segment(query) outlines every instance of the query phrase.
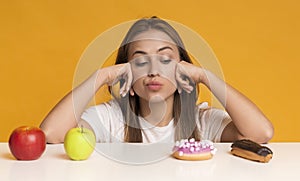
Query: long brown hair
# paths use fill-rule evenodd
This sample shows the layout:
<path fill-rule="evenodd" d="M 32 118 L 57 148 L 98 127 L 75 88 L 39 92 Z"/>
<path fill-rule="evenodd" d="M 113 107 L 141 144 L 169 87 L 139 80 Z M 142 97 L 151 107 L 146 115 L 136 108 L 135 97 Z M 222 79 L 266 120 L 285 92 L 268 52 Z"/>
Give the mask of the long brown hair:
<path fill-rule="evenodd" d="M 118 51 L 116 60 L 115 64 L 128 63 L 128 52 L 129 46 L 135 36 L 143 32 L 151 30 L 156 30 L 161 31 L 168 35 L 173 41 L 176 44 L 179 51 L 180 60 L 183 60 L 192 63 L 191 59 L 188 54 L 180 37 L 176 30 L 167 22 L 159 18 L 155 17 L 149 18 L 144 18 L 137 21 L 133 24 L 127 33 Z M 195 107 L 197 99 L 197 89 L 195 84 L 191 83 L 194 88 L 191 93 L 187 93 L 184 91 L 180 94 L 175 90 L 174 97 L 174 102 L 173 111 L 175 131 L 175 140 L 190 138 L 195 138 L 196 140 L 200 140 L 200 134 L 198 129 L 196 125 L 195 114 Z M 124 142 L 143 142 L 142 137 L 142 133 L 140 127 L 138 116 L 140 112 L 139 102 L 139 98 L 137 95 L 131 96 L 128 94 L 124 97 L 113 96 L 118 102 L 121 108 L 124 118 L 125 123 L 124 134 Z M 121 79 L 120 83 L 121 87 L 124 82 Z"/>

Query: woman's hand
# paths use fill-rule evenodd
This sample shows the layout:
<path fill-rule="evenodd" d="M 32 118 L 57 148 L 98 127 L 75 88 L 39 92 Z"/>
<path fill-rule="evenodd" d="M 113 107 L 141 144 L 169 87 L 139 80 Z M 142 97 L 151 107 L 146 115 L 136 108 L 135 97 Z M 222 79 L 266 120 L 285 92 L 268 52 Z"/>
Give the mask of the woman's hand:
<path fill-rule="evenodd" d="M 272 137 L 274 132 L 272 124 L 255 104 L 245 96 L 237 90 L 228 84 L 211 72 L 203 68 L 195 66 L 187 62 L 182 61 L 177 64 L 176 73 L 176 79 L 178 83 L 178 89 L 179 93 L 182 89 L 188 92 L 192 92 L 191 80 L 195 83 L 203 83 L 213 94 L 220 102 L 224 107 L 230 116 L 232 122 L 227 126 L 225 128 L 222 134 L 221 141 L 233 141 L 237 139 L 247 138 L 260 143 L 265 143 L 269 141 Z"/>
<path fill-rule="evenodd" d="M 46 134 L 47 142 L 50 143 L 61 143 L 64 141 L 64 137 L 68 130 L 77 126 L 83 112 L 88 104 L 95 95 L 99 88 L 103 86 L 104 84 L 113 85 L 121 80 L 124 80 L 124 83 L 121 88 L 120 93 L 124 97 L 131 87 L 132 81 L 132 75 L 131 71 L 130 64 L 126 63 L 99 69 L 95 72 L 88 78 L 78 86 L 72 90 L 51 110 L 43 121 L 40 126 Z M 85 126 L 89 127 L 87 124 Z M 56 126 L 61 125 L 63 126 Z"/>
<path fill-rule="evenodd" d="M 133 77 L 130 64 L 129 63 L 125 63 L 123 64 L 119 64 L 104 68 L 103 69 L 104 72 L 106 77 L 105 79 L 105 83 L 109 85 L 113 85 L 117 83 L 121 80 L 124 80 L 124 83 L 120 89 L 120 94 L 123 98 L 125 96 L 130 89 L 132 84 L 133 78 Z M 101 74 L 100 76 L 102 76 Z"/>
<path fill-rule="evenodd" d="M 178 90 L 180 94 L 181 93 L 183 89 L 184 90 L 189 93 L 193 91 L 193 88 L 192 83 L 196 84 L 199 83 L 203 83 L 203 81 L 205 77 L 204 69 L 200 67 L 198 67 L 192 64 L 185 61 L 180 61 L 177 65 L 176 69 L 176 73 L 175 75 L 178 86 Z"/>

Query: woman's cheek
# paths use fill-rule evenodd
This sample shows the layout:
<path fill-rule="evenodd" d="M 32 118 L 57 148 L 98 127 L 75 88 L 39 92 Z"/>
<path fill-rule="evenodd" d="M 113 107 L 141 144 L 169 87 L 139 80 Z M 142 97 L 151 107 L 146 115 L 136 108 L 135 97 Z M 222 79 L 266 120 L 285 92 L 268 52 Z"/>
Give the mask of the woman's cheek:
<path fill-rule="evenodd" d="M 142 92 L 144 92 L 144 87 L 143 89 L 144 86 L 143 79 L 139 79 L 134 82 L 132 87 L 134 91 L 137 95 L 141 96 Z"/>

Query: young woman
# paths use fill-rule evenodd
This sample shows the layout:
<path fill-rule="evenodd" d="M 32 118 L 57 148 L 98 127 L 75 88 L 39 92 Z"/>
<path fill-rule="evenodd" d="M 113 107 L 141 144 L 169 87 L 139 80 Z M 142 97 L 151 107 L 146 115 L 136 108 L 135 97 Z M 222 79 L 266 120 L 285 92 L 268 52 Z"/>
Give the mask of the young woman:
<path fill-rule="evenodd" d="M 120 46 L 116 60 L 116 65 L 99 69 L 86 80 L 63 98 L 44 119 L 40 126 L 44 130 L 48 143 L 58 143 L 63 142 L 64 136 L 68 130 L 80 124 L 94 131 L 98 142 L 142 142 L 147 143 L 178 140 L 183 138 L 208 139 L 216 142 L 233 141 L 238 139 L 247 138 L 260 143 L 268 142 L 273 137 L 273 127 L 271 123 L 259 109 L 249 99 L 208 70 L 193 65 L 180 37 L 174 28 L 165 21 L 157 17 L 139 19 L 131 27 Z M 120 95 L 114 95 L 114 99 L 108 102 L 85 109 L 87 105 L 101 87 L 106 84 L 111 85 L 120 82 Z M 204 103 L 196 106 L 197 94 L 196 84 L 204 84 L 215 95 L 223 105 L 226 111 L 209 107 Z"/>

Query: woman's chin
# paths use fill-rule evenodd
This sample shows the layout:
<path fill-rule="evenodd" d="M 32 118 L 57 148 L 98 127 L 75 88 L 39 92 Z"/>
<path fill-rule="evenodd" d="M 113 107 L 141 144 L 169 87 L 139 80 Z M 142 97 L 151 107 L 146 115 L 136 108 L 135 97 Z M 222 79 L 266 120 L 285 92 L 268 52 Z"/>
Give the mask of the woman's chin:
<path fill-rule="evenodd" d="M 150 97 L 149 100 L 150 103 L 155 103 L 164 102 L 165 100 L 165 98 L 160 95 L 154 95 Z"/>

